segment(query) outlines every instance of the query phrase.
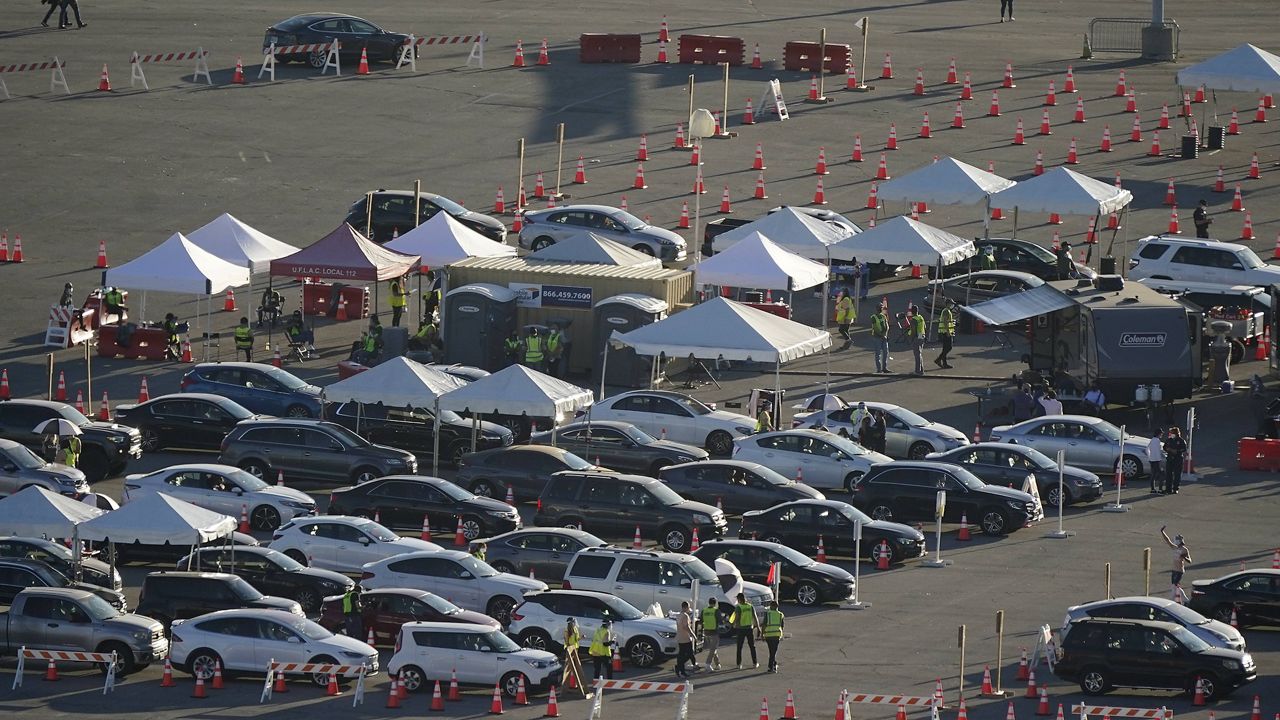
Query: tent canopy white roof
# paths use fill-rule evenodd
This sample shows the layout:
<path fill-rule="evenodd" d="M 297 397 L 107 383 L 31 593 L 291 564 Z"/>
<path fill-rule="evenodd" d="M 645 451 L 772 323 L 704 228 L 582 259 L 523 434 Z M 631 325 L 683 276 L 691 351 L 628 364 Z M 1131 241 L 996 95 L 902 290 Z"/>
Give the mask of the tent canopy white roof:
<path fill-rule="evenodd" d="M 39 486 L 30 486 L 0 501 L 0 535 L 58 538 L 73 537 L 75 528 L 78 524 L 102 515 L 103 511 L 89 505 L 49 491 Z"/>
<path fill-rule="evenodd" d="M 1203 85 L 1208 88 L 1218 90 L 1263 93 L 1280 93 L 1280 57 L 1248 43 L 1179 71 L 1176 77 L 1179 86 L 1189 87 Z"/>
<path fill-rule="evenodd" d="M 466 381 L 404 357 L 395 357 L 353 376 L 324 388 L 323 393 L 326 400 L 332 402 L 382 403 L 390 407 L 405 407 L 432 408 L 436 398 L 466 385 Z"/>
<path fill-rule="evenodd" d="M 611 344 L 632 347 L 638 355 L 652 356 L 664 352 L 668 357 L 723 358 L 727 360 L 783 363 L 816 353 L 830 346 L 831 334 L 724 298 L 718 297 L 654 323 L 623 334 L 614 332 L 610 340 Z"/>
<path fill-rule="evenodd" d="M 267 271 L 271 260 L 290 255 L 299 251 L 297 247 L 284 243 L 249 226 L 228 213 L 223 213 L 205 225 L 187 235 L 188 240 L 197 246 L 230 263 L 248 268 L 253 274 Z"/>
<path fill-rule="evenodd" d="M 504 369 L 470 383 L 441 397 L 441 408 L 458 412 L 469 411 L 475 414 L 527 415 L 531 417 L 569 418 L 575 413 L 590 406 L 594 400 L 594 394 L 590 391 L 521 365 L 511 365 Z"/>
<path fill-rule="evenodd" d="M 1104 182 L 1075 172 L 1064 167 L 1056 167 L 1039 176 L 1027 180 L 991 196 L 991 207 L 1014 208 L 1030 212 L 1057 213 L 1077 215 L 1094 215 L 1118 212 L 1132 201 L 1133 197 L 1129 190 L 1118 189 L 1111 183 Z"/>
<path fill-rule="evenodd" d="M 584 264 L 598 264 L 635 267 L 660 266 L 662 262 L 657 258 L 635 250 L 611 239 L 589 232 L 575 235 L 533 252 L 526 256 L 526 260 L 535 260 Z"/>
<path fill-rule="evenodd" d="M 845 244 L 850 246 L 862 260 L 873 263 L 882 262 L 892 266 L 910 264 L 932 267 L 940 263 L 949 264 L 977 254 L 977 249 L 972 241 L 912 219 L 906 216 L 899 216 L 858 234 Z"/>
<path fill-rule="evenodd" d="M 221 294 L 228 289 L 241 287 L 249 283 L 249 270 L 218 257 L 193 243 L 180 233 L 176 233 L 167 240 L 141 256 L 123 265 L 106 271 L 106 284 L 127 289 L 200 295 L 208 293 Z"/>
<path fill-rule="evenodd" d="M 97 542 L 110 541 L 117 544 L 194 545 L 230 535 L 236 530 L 237 521 L 232 517 L 204 509 L 187 502 L 162 493 L 146 495 L 115 510 L 79 525 L 79 539 Z"/>
<path fill-rule="evenodd" d="M 726 286 L 790 291 L 801 290 L 821 284 L 828 278 L 828 268 L 823 264 L 802 257 L 780 246 L 759 232 L 753 232 L 725 250 L 691 267 L 700 283 Z"/>
<path fill-rule="evenodd" d="M 803 257 L 825 260 L 829 249 L 833 259 L 848 260 L 852 258 L 841 242 L 853 236 L 849 231 L 788 207 L 784 207 L 778 211 L 728 231 L 714 238 L 713 247 L 717 253 L 757 231 L 781 246 Z"/>
<path fill-rule="evenodd" d="M 513 256 L 517 254 L 516 248 L 490 239 L 462 224 L 445 212 L 438 212 L 429 221 L 383 245 L 389 249 L 409 255 L 420 255 L 420 265 L 428 268 L 446 266 L 470 257 Z"/>
<path fill-rule="evenodd" d="M 926 202 L 939 205 L 970 205 L 980 203 L 989 195 L 1013 186 L 1017 183 L 950 157 L 946 157 L 878 185 L 878 196 L 883 200 L 913 202 Z"/>

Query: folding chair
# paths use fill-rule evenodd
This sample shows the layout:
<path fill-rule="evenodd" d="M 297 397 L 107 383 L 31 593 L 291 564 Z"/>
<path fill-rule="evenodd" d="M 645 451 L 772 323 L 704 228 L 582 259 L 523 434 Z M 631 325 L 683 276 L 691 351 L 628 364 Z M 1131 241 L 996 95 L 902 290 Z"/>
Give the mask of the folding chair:
<path fill-rule="evenodd" d="M 994 345 L 1000 348 L 1014 349 L 1012 343 L 1006 331 L 997 329 L 992 329 L 992 338 L 987 347 Z"/>

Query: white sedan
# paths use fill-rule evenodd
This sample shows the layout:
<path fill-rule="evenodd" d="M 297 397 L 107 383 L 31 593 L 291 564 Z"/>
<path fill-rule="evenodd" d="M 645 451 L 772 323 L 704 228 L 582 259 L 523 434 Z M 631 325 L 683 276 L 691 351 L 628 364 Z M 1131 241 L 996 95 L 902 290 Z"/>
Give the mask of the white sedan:
<path fill-rule="evenodd" d="M 365 564 L 406 553 L 442 549 L 439 545 L 418 539 L 401 537 L 376 522 L 362 517 L 326 515 L 292 521 L 276 531 L 269 546 L 305 565 L 358 576 Z"/>
<path fill-rule="evenodd" d="M 659 438 L 706 448 L 711 455 L 726 456 L 731 452 L 734 439 L 750 435 L 754 430 L 756 421 L 748 416 L 712 408 L 690 396 L 676 392 L 643 390 L 623 393 L 596 403 L 590 411 L 591 420 L 612 420 L 630 423 Z"/>
<path fill-rule="evenodd" d="M 171 629 L 170 656 L 174 665 L 187 673 L 208 681 L 213 677 L 215 667 L 220 662 L 223 672 L 264 673 L 269 663 L 321 663 L 367 668 L 368 675 L 377 671 L 379 659 L 377 651 L 366 643 L 343 635 L 336 635 L 314 622 L 282 611 L 258 609 L 234 609 L 210 613 L 188 620 L 174 620 Z M 326 687 L 329 679 L 328 674 L 316 673 L 309 676 L 317 686 Z M 343 673 L 343 678 L 354 678 L 359 670 Z"/>
<path fill-rule="evenodd" d="M 512 609 L 521 601 L 525 592 L 547 590 L 548 586 L 543 582 L 519 575 L 499 572 L 484 562 L 463 551 L 439 550 L 435 552 L 413 552 L 365 564 L 360 584 L 367 589 L 398 587 L 428 590 L 465 609 L 484 613 L 505 625 L 510 622 Z"/>
<path fill-rule="evenodd" d="M 944 424 L 931 421 L 901 406 L 882 402 L 854 401 L 846 404 L 845 408 L 807 413 L 797 413 L 793 419 L 793 427 L 815 428 L 822 427 L 834 433 L 856 438 L 862 415 L 871 410 L 879 410 L 884 413 L 886 422 L 885 453 L 893 458 L 919 460 L 933 452 L 945 452 L 969 443 L 969 439 L 958 429 Z"/>
<path fill-rule="evenodd" d="M 270 531 L 297 517 L 316 514 L 316 504 L 310 496 L 296 489 L 271 485 L 235 466 L 207 463 L 174 465 L 146 474 L 135 474 L 125 477 L 123 503 L 128 503 L 150 494 L 165 494 L 203 508 L 238 518 L 246 512 L 253 530 Z"/>
<path fill-rule="evenodd" d="M 785 476 L 819 489 L 843 489 L 848 491 L 874 464 L 892 461 L 890 457 L 866 449 L 849 439 L 830 432 L 803 429 L 762 433 L 739 439 L 734 442 L 734 459 L 759 463 Z"/>

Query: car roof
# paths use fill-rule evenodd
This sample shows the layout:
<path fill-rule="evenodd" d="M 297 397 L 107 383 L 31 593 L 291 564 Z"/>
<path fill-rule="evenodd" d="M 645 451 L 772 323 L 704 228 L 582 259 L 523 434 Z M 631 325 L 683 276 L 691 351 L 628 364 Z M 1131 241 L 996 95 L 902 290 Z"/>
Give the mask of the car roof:
<path fill-rule="evenodd" d="M 22 398 L 13 398 L 15 399 L 6 400 L 1 404 L 35 406 L 59 409 L 72 407 L 65 402 Z"/>
<path fill-rule="evenodd" d="M 1094 425 L 1102 423 L 1107 421 L 1097 417 L 1085 415 L 1062 414 L 1060 415 L 1049 415 L 1041 416 L 1020 422 L 1015 426 L 1031 423 L 1041 424 L 1044 422 L 1077 422 L 1090 425 Z"/>
<path fill-rule="evenodd" d="M 200 363 L 194 366 L 191 370 L 199 370 L 216 367 L 225 367 L 245 369 L 252 369 L 266 371 L 282 369 L 276 368 L 272 365 L 265 363 L 225 361 L 227 362 L 212 362 Z M 283 370 L 281 372 L 289 372 Z"/>
<path fill-rule="evenodd" d="M 1204 247 L 1234 251 L 1246 249 L 1245 245 L 1209 239 L 1202 239 L 1183 237 L 1173 237 L 1165 235 L 1144 237 L 1138 240 L 1139 245 L 1149 242 L 1159 242 L 1180 245 Z"/>
<path fill-rule="evenodd" d="M 233 608 L 204 614 L 186 621 L 188 624 L 217 618 L 236 617 L 249 617 L 257 619 L 273 619 L 283 623 L 292 624 L 300 620 L 299 616 L 284 610 L 261 608 Z"/>
<path fill-rule="evenodd" d="M 468 552 L 459 550 L 441 549 L 439 550 L 424 550 L 400 553 L 392 556 L 374 561 L 367 564 L 376 565 L 380 565 L 388 562 L 402 560 L 412 558 L 439 558 L 455 560 L 459 560 L 472 556 Z"/>
<path fill-rule="evenodd" d="M 643 395 L 663 397 L 679 400 L 697 399 L 692 396 L 687 394 L 663 390 L 634 390 L 618 394 L 606 400 L 615 401 L 620 398 L 632 396 Z"/>
<path fill-rule="evenodd" d="M 991 441 L 986 441 L 962 446 L 940 453 L 936 453 L 939 455 L 948 455 L 954 452 L 965 451 L 971 451 L 977 449 L 995 449 L 1018 453 L 1019 454 L 1026 454 L 1031 448 L 1020 444 Z"/>
<path fill-rule="evenodd" d="M 593 533 L 573 528 L 527 526 L 522 528 L 486 538 L 480 538 L 475 542 L 492 542 L 532 534 L 542 534 L 561 535 L 580 539 Z"/>
<path fill-rule="evenodd" d="M 755 471 L 762 469 L 768 470 L 768 468 L 759 463 L 748 461 L 725 459 L 708 459 L 667 466 L 663 469 L 682 468 L 693 466 L 703 467 L 708 466 L 733 467 Z"/>
<path fill-rule="evenodd" d="M 761 433 L 756 433 L 752 435 L 735 439 L 735 442 L 746 440 L 753 437 L 758 437 L 765 436 L 769 437 L 780 436 L 795 436 L 808 437 L 825 440 L 839 436 L 829 432 L 814 429 L 804 428 L 779 430 Z"/>
<path fill-rule="evenodd" d="M 386 475 L 355 485 L 347 487 L 360 487 L 371 486 L 378 482 L 388 480 L 392 480 L 413 482 L 431 485 L 439 485 L 444 483 L 453 484 L 443 478 L 434 476 L 402 474 L 395 475 Z"/>
<path fill-rule="evenodd" d="M 379 189 L 373 192 L 377 195 L 382 195 L 400 197 L 413 197 L 413 190 L 395 190 Z M 418 194 L 422 198 L 433 200 L 444 196 L 429 192 L 423 191 Z M 355 16 L 346 16 L 350 18 Z M 362 196 L 363 199 L 368 196 Z"/>
<path fill-rule="evenodd" d="M 413 630 L 486 633 L 493 631 L 493 627 L 489 625 L 483 625 L 471 623 L 456 623 L 425 621 L 412 621 L 402 624 L 402 630 Z"/>
<path fill-rule="evenodd" d="M 6 536 L 0 536 L 0 541 L 7 541 L 27 543 L 37 545 L 46 546 L 65 547 L 53 541 L 42 538 L 18 535 L 8 535 Z M 2 558 L 5 559 L 13 559 L 11 558 Z"/>
<path fill-rule="evenodd" d="M 1165 621 L 1127 618 L 1115 618 L 1087 616 L 1073 620 L 1070 624 L 1099 624 L 1136 626 L 1167 630 L 1174 629 L 1180 629 L 1182 625 Z"/>
<path fill-rule="evenodd" d="M 1007 270 L 983 270 L 956 276 L 946 279 L 950 282 L 970 277 L 971 276 L 976 278 L 985 277 L 1000 277 L 1017 279 L 1033 285 L 1039 285 L 1044 284 L 1044 280 L 1037 276 L 1026 272 Z"/>
<path fill-rule="evenodd" d="M 686 563 L 698 559 L 691 555 L 683 553 L 676 553 L 663 551 L 627 548 L 612 546 L 584 548 L 578 551 L 575 558 L 596 555 L 607 554 L 619 557 L 649 557 L 681 563 Z"/>
<path fill-rule="evenodd" d="M 230 573 L 225 573 L 205 571 L 162 570 L 153 572 L 146 574 L 146 579 L 157 577 L 198 578 L 205 578 L 223 580 L 239 577 Z"/>
<path fill-rule="evenodd" d="M 21 443 L 8 439 L 0 438 L 0 450 L 16 449 L 16 448 L 21 446 Z"/>
<path fill-rule="evenodd" d="M 1207 580 L 1209 582 L 1215 583 L 1239 576 L 1250 575 L 1267 575 L 1280 578 L 1280 569 L 1256 568 L 1258 569 L 1248 569 L 1234 572 L 1215 578 Z"/>
<path fill-rule="evenodd" d="M 650 484 L 661 483 L 658 479 L 652 477 L 632 474 L 619 473 L 607 470 L 565 470 L 553 473 L 553 478 L 558 477 L 605 477 L 614 481 L 627 482 L 631 482 L 643 484 Z"/>
<path fill-rule="evenodd" d="M 167 466 L 147 474 L 142 477 L 158 476 L 177 471 L 189 471 L 222 473 L 243 472 L 238 467 L 230 465 L 215 463 L 185 463 Z"/>
<path fill-rule="evenodd" d="M 200 400 L 209 402 L 220 405 L 235 404 L 233 400 L 213 393 L 205 393 L 193 392 L 191 393 L 170 393 L 152 397 L 145 403 L 137 403 L 135 407 L 154 403 L 163 400 Z"/>
<path fill-rule="evenodd" d="M 616 596 L 610 593 L 590 590 L 570 589 L 546 589 L 548 590 L 536 591 L 528 593 L 524 597 L 529 597 L 549 595 L 581 596 L 598 598 L 600 599 L 615 598 Z"/>
<path fill-rule="evenodd" d="M 1169 599 L 1152 596 L 1125 596 L 1116 598 L 1104 599 L 1083 603 L 1075 607 L 1078 609 L 1087 609 L 1122 603 L 1133 603 L 1144 604 L 1162 608 L 1177 604 L 1179 604 Z"/>
<path fill-rule="evenodd" d="M 560 432 L 579 427 L 594 426 L 624 430 L 630 428 L 638 429 L 634 424 L 626 421 L 606 420 L 593 420 L 579 419 L 572 422 L 559 426 L 555 431 Z M 539 435 L 548 433 L 551 431 L 539 431 Z"/>
<path fill-rule="evenodd" d="M 294 425 L 310 427 L 343 427 L 330 421 L 318 418 L 259 417 L 255 419 L 248 419 L 241 421 L 237 425 L 238 428 L 244 428 L 265 425 Z"/>
<path fill-rule="evenodd" d="M 783 544 L 761 540 L 727 537 L 714 538 L 700 543 L 699 552 L 704 548 L 713 547 L 719 545 L 731 545 L 769 549 L 786 548 Z"/>
<path fill-rule="evenodd" d="M 1001 244 L 1019 246 L 1033 246 L 1041 249 L 1048 250 L 1037 243 L 1021 238 L 992 237 L 975 240 L 974 244 L 979 247 L 987 245 L 997 245 Z"/>
<path fill-rule="evenodd" d="M 605 205 L 595 204 L 572 204 L 551 208 L 547 208 L 540 211 L 535 211 L 539 214 L 548 214 L 552 212 L 572 211 L 576 210 L 581 211 L 602 212 L 600 213 L 611 214 L 621 212 L 620 208 Z"/>
<path fill-rule="evenodd" d="M 249 546 L 237 545 L 233 546 L 221 545 L 215 545 L 213 546 L 202 546 L 195 548 L 195 554 L 200 554 L 217 552 L 222 551 L 229 551 L 239 554 L 244 553 L 265 555 L 269 552 L 273 552 L 280 554 L 278 550 L 275 550 L 267 546 Z"/>
<path fill-rule="evenodd" d="M 341 515 L 317 515 L 294 519 L 292 523 L 294 527 L 312 524 L 316 522 L 333 522 L 350 525 L 362 524 L 372 522 L 369 518 L 355 516 Z"/>
<path fill-rule="evenodd" d="M 552 455 L 559 457 L 568 452 L 566 449 L 546 445 L 534 444 L 528 444 L 524 445 L 513 445 L 488 449 L 468 454 L 473 457 L 486 458 L 503 453 L 522 452 L 539 454 Z"/>
<path fill-rule="evenodd" d="M 945 469 L 949 471 L 960 471 L 966 474 L 971 474 L 969 471 L 956 464 L 943 461 L 923 460 L 894 460 L 890 462 L 873 464 L 872 469 L 879 469 L 883 470 L 888 469 L 904 468 L 923 469 Z"/>

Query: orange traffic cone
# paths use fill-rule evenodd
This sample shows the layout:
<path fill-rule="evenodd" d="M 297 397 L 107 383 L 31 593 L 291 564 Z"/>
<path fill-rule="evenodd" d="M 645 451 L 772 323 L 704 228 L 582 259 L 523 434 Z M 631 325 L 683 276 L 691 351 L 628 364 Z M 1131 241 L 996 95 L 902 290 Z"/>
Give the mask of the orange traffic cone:
<path fill-rule="evenodd" d="M 958 713 L 957 720 L 968 720 L 967 706 L 963 697 L 961 697 L 960 702 Z"/>
<path fill-rule="evenodd" d="M 109 92 L 112 90 L 109 78 L 107 64 L 104 63 L 100 77 L 100 81 L 98 91 Z"/>
<path fill-rule="evenodd" d="M 1253 699 L 1253 707 L 1250 716 L 1250 720 L 1261 720 L 1260 697 L 1259 695 L 1255 695 Z"/>
<path fill-rule="evenodd" d="M 281 355 L 279 348 L 275 348 L 271 363 L 274 367 L 281 368 L 283 363 Z"/>
<path fill-rule="evenodd" d="M 1180 234 L 1180 226 L 1176 205 L 1171 209 L 1171 213 L 1167 231 L 1168 234 Z"/>
<path fill-rule="evenodd" d="M 1177 204 L 1174 180 L 1171 178 L 1168 182 L 1164 203 L 1167 206 L 1173 206 Z"/>
<path fill-rule="evenodd" d="M 1075 137 L 1070 140 L 1066 163 L 1067 164 L 1078 164 L 1077 143 Z"/>
<path fill-rule="evenodd" d="M 1048 110 L 1043 110 L 1039 133 L 1041 135 L 1048 135 L 1052 134 L 1051 124 Z"/>
<path fill-rule="evenodd" d="M 824 537 L 819 533 L 817 547 L 817 551 L 815 559 L 819 562 L 825 563 L 827 560 L 824 544 Z"/>
<path fill-rule="evenodd" d="M 959 531 L 956 539 L 960 541 L 966 541 L 971 540 L 971 537 L 969 527 L 967 523 L 967 515 L 963 512 L 962 515 Z"/>
<path fill-rule="evenodd" d="M 15 237 L 12 255 L 9 259 L 9 262 L 16 263 L 20 263 L 24 262 L 22 239 L 20 233 L 16 233 Z"/>
<path fill-rule="evenodd" d="M 1204 706 L 1206 703 L 1203 678 L 1199 676 L 1197 676 L 1195 685 L 1192 706 Z"/>
<path fill-rule="evenodd" d="M 459 685 L 455 668 L 451 672 L 451 676 L 447 699 L 449 701 L 457 701 L 461 699 Z"/>
<path fill-rule="evenodd" d="M 231 82 L 234 84 L 245 84 L 245 77 L 242 59 L 241 56 L 237 56 L 236 65 Z"/>
<path fill-rule="evenodd" d="M 682 123 L 678 123 L 677 125 L 675 138 L 673 146 L 677 149 L 682 149 L 686 147 L 686 144 L 683 132 L 683 127 Z"/>
<path fill-rule="evenodd" d="M 224 305 L 223 312 L 233 312 L 237 311 L 235 296 L 233 290 L 228 289 L 224 299 Z"/>
<path fill-rule="evenodd" d="M 768 709 L 767 698 L 762 698 L 762 701 L 759 714 L 758 720 L 770 720 L 769 710 Z"/>
<path fill-rule="evenodd" d="M 454 544 L 458 546 L 463 546 L 468 544 L 463 531 L 462 519 L 459 515 L 455 533 Z"/>
<path fill-rule="evenodd" d="M 184 339 L 181 348 L 180 363 L 193 363 L 193 358 L 191 344 L 189 340 Z"/>
<path fill-rule="evenodd" d="M 338 682 L 337 672 L 331 672 L 329 675 L 326 691 L 326 696 L 339 696 L 341 692 Z"/>
<path fill-rule="evenodd" d="M 398 709 L 400 706 L 400 699 L 398 679 L 398 675 L 392 675 L 387 700 L 385 707 L 389 709 Z"/>
<path fill-rule="evenodd" d="M 753 197 L 755 199 L 767 199 L 764 174 L 763 170 L 761 170 L 758 175 L 758 176 Z"/>
<path fill-rule="evenodd" d="M 881 79 L 893 79 L 893 72 L 891 58 L 891 53 L 886 52 L 882 67 Z"/>
<path fill-rule="evenodd" d="M 869 191 L 868 198 L 866 202 L 865 209 L 870 209 L 874 210 L 879 208 L 877 189 L 877 185 L 873 182 Z"/>
<path fill-rule="evenodd" d="M 9 383 L 7 368 L 0 371 L 0 400 L 7 400 L 11 399 L 11 389 Z"/>
<path fill-rule="evenodd" d="M 963 129 L 965 126 L 963 110 L 963 106 L 962 103 L 957 103 L 956 106 L 951 127 L 955 129 Z"/>
<path fill-rule="evenodd" d="M 696 553 L 700 548 L 700 542 L 698 530 L 694 526 L 692 533 L 689 553 Z"/>
<path fill-rule="evenodd" d="M 982 682 L 981 693 L 983 695 L 994 695 L 994 689 L 990 670 L 989 666 L 984 666 L 984 670 Z"/>
<path fill-rule="evenodd" d="M 1049 106 L 1056 106 L 1056 90 L 1054 81 L 1050 80 L 1045 99 L 1042 105 Z"/>
<path fill-rule="evenodd" d="M 931 129 L 929 115 L 927 111 L 923 115 L 921 126 L 919 132 L 919 137 L 922 138 L 927 139 L 931 137 Z"/>
<path fill-rule="evenodd" d="M 547 41 L 545 37 L 542 41 L 539 52 L 539 56 L 536 64 L 542 66 L 550 65 L 549 53 Z"/>
<path fill-rule="evenodd" d="M 367 48 L 362 48 L 361 56 L 356 73 L 358 75 L 367 75 L 370 74 L 367 53 Z"/>
<path fill-rule="evenodd" d="M 921 96 L 925 94 L 923 72 L 922 68 L 918 68 L 913 91 L 913 95 Z M 816 79 L 815 84 L 816 86 Z"/>
<path fill-rule="evenodd" d="M 962 100 L 971 100 L 973 96 L 972 96 L 971 73 L 966 71 L 960 98 Z"/>
<path fill-rule="evenodd" d="M 660 40 L 659 43 L 658 53 L 656 63 L 665 64 L 669 62 L 667 52 L 667 42 Z"/>
<path fill-rule="evenodd" d="M 1248 175 L 1248 179 L 1260 179 L 1260 169 L 1258 153 L 1255 151 L 1253 154 Z"/>
<path fill-rule="evenodd" d="M 722 199 L 720 203 L 719 212 L 722 213 L 727 214 L 732 212 L 731 207 L 729 189 L 727 185 L 723 189 Z"/>
<path fill-rule="evenodd" d="M 1251 211 L 1246 210 L 1245 213 L 1244 223 L 1240 239 L 1243 240 L 1252 240 L 1254 236 L 1251 215 Z"/>
<path fill-rule="evenodd" d="M 1016 676 L 1016 680 L 1028 680 L 1029 676 L 1028 654 L 1025 647 L 1021 649 L 1021 657 Z"/>
<path fill-rule="evenodd" d="M 748 125 L 755 124 L 754 111 L 751 98 L 746 98 L 746 107 L 741 120 L 741 124 Z"/>
<path fill-rule="evenodd" d="M 174 682 L 172 666 L 170 658 L 166 656 L 165 660 L 161 686 L 163 688 L 175 687 L 176 683 Z"/>
<path fill-rule="evenodd" d="M 104 391 L 101 403 L 97 413 L 96 419 L 100 421 L 110 421 L 110 411 L 107 391 Z"/>
<path fill-rule="evenodd" d="M 138 398 L 138 403 L 140 404 L 148 402 L 150 398 L 148 389 L 147 378 L 143 376 L 141 383 Z"/>
<path fill-rule="evenodd" d="M 1158 157 L 1162 156 L 1159 131 L 1157 129 L 1153 134 L 1153 141 L 1150 149 L 1147 156 Z"/>
<path fill-rule="evenodd" d="M 556 686 L 552 685 L 549 693 L 547 705 L 543 718 L 558 718 L 559 716 Z M 569 677 L 571 681 L 573 677 L 571 673 Z"/>
<path fill-rule="evenodd" d="M 794 695 L 791 689 L 788 689 L 784 711 L 783 720 L 797 720 L 794 699 Z"/>
<path fill-rule="evenodd" d="M 898 150 L 896 127 L 896 123 L 891 123 L 890 129 L 886 143 L 886 150 Z"/>
<path fill-rule="evenodd" d="M 45 675 L 43 679 L 44 681 L 55 682 L 60 680 L 57 670 L 55 661 L 51 658 L 49 659 Z"/>
<path fill-rule="evenodd" d="M 1036 716 L 1046 716 L 1050 715 L 1049 700 L 1046 687 L 1039 687 L 1039 700 L 1036 712 Z"/>
<path fill-rule="evenodd" d="M 1002 83 L 1002 87 L 1007 88 L 1013 88 L 1017 87 L 1014 82 L 1012 64 L 1010 63 L 1006 63 L 1004 78 Z"/>
<path fill-rule="evenodd" d="M 1130 142 L 1141 142 L 1143 138 L 1142 136 L 1140 118 L 1135 116 L 1130 135 Z"/>
<path fill-rule="evenodd" d="M 877 548 L 876 558 L 877 562 L 877 570 L 890 570 L 891 551 L 887 543 L 882 541 Z"/>
<path fill-rule="evenodd" d="M 212 689 L 224 689 L 224 684 L 221 661 L 216 659 L 211 685 Z"/>
<path fill-rule="evenodd" d="M 527 705 L 531 704 L 527 696 L 525 683 L 523 675 L 520 675 L 517 684 L 517 693 L 514 703 L 517 705 Z"/>
<path fill-rule="evenodd" d="M 1076 93 L 1077 91 L 1075 84 L 1073 70 L 1073 66 L 1068 66 L 1063 92 L 1066 93 Z"/>
<path fill-rule="evenodd" d="M 906 720 L 906 710 L 904 704 L 899 704 L 895 713 L 895 720 Z"/>
<path fill-rule="evenodd" d="M 1025 697 L 1030 698 L 1037 698 L 1040 694 L 1036 684 L 1034 667 L 1030 667 L 1027 679 L 1027 688 L 1025 693 Z"/>
<path fill-rule="evenodd" d="M 616 644 L 613 648 L 611 667 L 613 672 L 621 672 L 623 668 L 620 654 Z"/>
<path fill-rule="evenodd" d="M 238 531 L 245 534 L 249 534 L 251 530 L 248 517 L 247 504 L 242 504 L 242 511 L 241 513 Z"/>
<path fill-rule="evenodd" d="M 678 224 L 678 227 L 682 229 L 686 229 L 690 228 L 690 218 L 688 204 L 686 200 L 682 206 Z"/>
<path fill-rule="evenodd" d="M 988 114 L 989 117 L 997 117 L 1001 115 L 999 102 L 998 91 L 993 90 L 990 104 Z"/>
<path fill-rule="evenodd" d="M 505 199 L 502 185 L 499 186 L 495 197 L 494 210 L 494 214 L 505 214 Z"/>
<path fill-rule="evenodd" d="M 641 535 L 640 526 L 636 525 L 633 540 L 633 549 L 639 549 L 643 547 Z"/>
<path fill-rule="evenodd" d="M 887 166 L 887 158 L 885 153 L 881 153 L 880 159 L 876 175 L 876 180 L 888 180 L 890 177 Z"/>
<path fill-rule="evenodd" d="M 194 693 L 190 696 L 196 699 L 203 699 L 208 698 L 203 677 L 197 676 L 195 680 Z"/>
<path fill-rule="evenodd" d="M 66 402 L 67 398 L 67 390 L 64 370 L 59 372 L 59 378 L 54 397 L 55 400 L 61 402 Z"/>
<path fill-rule="evenodd" d="M 1104 131 L 1101 143 L 1099 149 L 1100 152 L 1112 152 L 1112 143 L 1109 125 L 1104 125 Z"/>
<path fill-rule="evenodd" d="M 860 135 L 856 133 L 853 150 L 851 154 L 851 162 L 863 162 L 863 156 L 862 143 Z"/>
<path fill-rule="evenodd" d="M 523 49 L 522 40 L 518 40 L 512 67 L 524 67 L 526 66 Z"/>
<path fill-rule="evenodd" d="M 1125 112 L 1132 114 L 1137 112 L 1136 96 L 1133 91 L 1130 91 L 1126 99 Z"/>
<path fill-rule="evenodd" d="M 277 668 L 272 693 L 288 693 L 288 687 L 284 671 Z"/>
<path fill-rule="evenodd" d="M 106 243 L 105 238 L 99 241 L 99 246 L 95 268 L 100 269 L 104 269 L 109 267 L 106 250 Z"/>
<path fill-rule="evenodd" d="M 1016 124 L 1014 136 L 1012 144 L 1017 145 L 1021 145 L 1025 144 L 1025 134 L 1023 121 L 1021 117 L 1019 117 Z"/>
<path fill-rule="evenodd" d="M 501 689 L 498 683 L 495 683 L 489 714 L 492 715 L 499 715 L 504 714 L 502 703 Z"/>
<path fill-rule="evenodd" d="M 431 701 L 430 708 L 431 711 L 442 711 L 445 709 L 440 680 L 436 680 L 434 687 L 433 696 Z"/>
<path fill-rule="evenodd" d="M 1077 99 L 1075 111 L 1073 119 L 1073 123 L 1083 123 L 1087 122 L 1085 114 L 1084 101 L 1082 97 Z"/>
<path fill-rule="evenodd" d="M 847 720 L 845 712 L 846 698 L 846 691 L 842 691 L 838 697 L 834 720 Z"/>
<path fill-rule="evenodd" d="M 584 161 L 582 156 L 579 155 L 573 181 L 574 184 L 587 184 Z"/>
<path fill-rule="evenodd" d="M 825 195 L 823 179 L 819 177 L 817 184 L 812 204 L 819 205 L 824 205 L 828 203 L 825 199 Z"/>
<path fill-rule="evenodd" d="M 829 174 L 826 161 L 825 152 L 825 147 L 820 147 L 818 159 L 815 168 L 815 174 L 820 175 L 825 175 Z"/>
<path fill-rule="evenodd" d="M 762 61 L 759 44 L 757 41 L 754 47 L 751 65 L 751 69 L 762 69 Z"/>
<path fill-rule="evenodd" d="M 1043 151 L 1038 149 L 1033 170 L 1033 175 L 1038 176 L 1042 175 L 1044 171 Z"/>

